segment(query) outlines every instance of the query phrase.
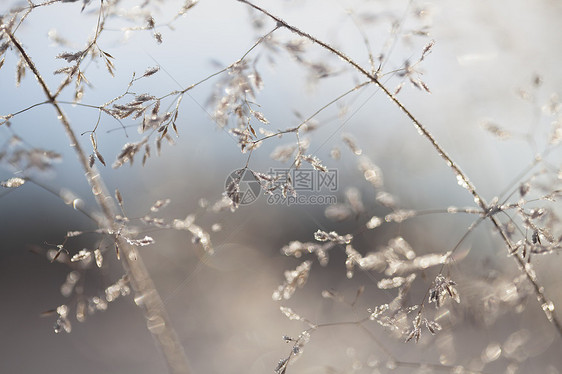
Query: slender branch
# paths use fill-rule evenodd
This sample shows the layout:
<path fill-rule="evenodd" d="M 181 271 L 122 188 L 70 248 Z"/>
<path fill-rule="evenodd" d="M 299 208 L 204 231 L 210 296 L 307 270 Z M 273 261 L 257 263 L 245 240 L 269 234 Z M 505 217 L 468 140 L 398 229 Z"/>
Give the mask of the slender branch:
<path fill-rule="evenodd" d="M 437 371 L 443 371 L 450 372 L 457 367 L 445 364 L 424 362 L 411 362 L 398 360 L 383 343 L 379 341 L 374 333 L 364 326 L 364 322 L 368 321 L 371 318 L 367 317 L 356 321 L 348 321 L 327 323 L 315 325 L 304 331 L 311 335 L 320 328 L 327 328 L 339 326 L 347 326 L 351 325 L 359 328 L 365 332 L 378 346 L 378 347 L 397 367 L 410 368 L 418 368 L 427 367 Z M 480 371 L 476 371 L 464 369 L 463 373 L 472 374 L 485 374 L 488 372 Z M 293 350 L 286 359 L 285 364 L 288 365 L 294 356 Z M 294 339 L 295 344 L 299 344 L 300 337 Z"/>
<path fill-rule="evenodd" d="M 142 308 L 148 327 L 165 358 L 170 372 L 176 374 L 184 374 L 190 372 L 187 358 L 177 334 L 171 325 L 170 320 L 161 298 L 140 256 L 134 247 L 126 242 L 121 236 L 116 236 L 116 242 L 123 254 L 122 266 L 129 277 L 136 296 L 137 304 Z M 117 228 L 114 222 L 115 212 L 115 205 L 99 173 L 95 167 L 91 167 L 87 156 L 80 144 L 76 135 L 68 119 L 64 113 L 31 59 L 20 43 L 9 30 L 3 29 L 5 33 L 24 59 L 36 78 L 39 84 L 56 112 L 58 117 L 83 168 L 97 203 L 101 209 L 104 217 L 97 222 L 100 227 L 110 233 L 115 232 Z"/>
<path fill-rule="evenodd" d="M 490 208 L 483 198 L 479 194 L 472 183 L 467 176 L 438 143 L 425 126 L 421 124 L 418 120 L 386 86 L 381 83 L 376 75 L 370 73 L 349 57 L 339 50 L 290 24 L 260 7 L 247 0 L 238 0 L 272 19 L 277 22 L 277 27 L 282 27 L 287 29 L 293 33 L 305 38 L 327 50 L 337 56 L 371 81 L 384 92 L 384 93 L 412 122 L 419 133 L 426 138 L 455 174 L 459 184 L 471 193 L 475 202 L 482 210 L 484 214 L 490 213 Z M 562 336 L 562 325 L 555 312 L 553 303 L 545 296 L 543 287 L 539 284 L 535 274 L 531 267 L 518 255 L 512 256 L 515 260 L 519 268 L 525 275 L 527 279 L 532 285 L 536 296 L 547 318 L 555 327 L 560 336 Z M 494 215 L 487 215 L 505 243 L 510 254 L 514 252 L 514 246 L 507 236 L 500 223 Z"/>
<path fill-rule="evenodd" d="M 266 34 L 258 39 L 240 58 L 231 64 L 224 68 L 204 78 L 197 82 L 190 85 L 184 89 L 180 91 L 174 91 L 159 98 L 163 99 L 169 96 L 179 94 L 183 94 L 191 90 L 197 86 L 224 72 L 229 70 L 235 66 L 240 63 L 260 44 L 276 31 L 280 26 L 276 26 L 276 27 Z"/>
<path fill-rule="evenodd" d="M 342 52 L 307 33 L 287 23 L 280 18 L 246 0 L 237 0 L 246 4 L 263 13 L 277 22 L 278 27 L 283 27 L 294 33 L 307 39 L 329 51 L 340 58 L 374 83 L 378 88 L 382 90 L 387 97 L 411 120 L 421 135 L 427 138 L 438 153 L 455 173 L 460 184 L 464 186 L 473 196 L 476 202 L 483 210 L 487 210 L 487 206 L 485 202 L 476 191 L 474 187 L 468 178 L 460 168 L 437 142 L 431 134 L 403 104 L 395 95 L 391 93 L 387 87 L 380 82 L 377 76 L 370 73 L 349 57 Z"/>
<path fill-rule="evenodd" d="M 88 54 L 93 47 L 97 45 L 97 41 L 101 31 L 104 26 L 105 22 L 105 18 L 102 19 L 103 11 L 104 6 L 103 1 L 101 1 L 97 21 L 95 34 L 93 39 L 83 51 L 84 51 L 83 55 L 81 56 L 76 65 L 79 68 L 80 64 Z M 73 80 L 73 74 L 67 76 L 65 80 L 61 83 L 55 92 L 53 96 L 55 98 L 59 96 L 64 88 L 68 86 Z"/>

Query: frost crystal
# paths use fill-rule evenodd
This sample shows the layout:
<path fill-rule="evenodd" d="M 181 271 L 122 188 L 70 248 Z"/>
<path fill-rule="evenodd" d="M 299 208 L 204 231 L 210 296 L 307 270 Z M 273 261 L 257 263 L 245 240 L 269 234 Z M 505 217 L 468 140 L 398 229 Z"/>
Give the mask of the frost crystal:
<path fill-rule="evenodd" d="M 68 310 L 69 312 L 68 306 L 64 304 L 58 307 L 57 307 L 56 311 L 58 315 L 58 317 L 54 325 L 54 330 L 57 334 L 63 331 L 67 333 L 71 333 L 71 324 L 68 318 Z"/>
<path fill-rule="evenodd" d="M 396 205 L 396 201 L 394 197 L 394 196 L 387 192 L 383 191 L 379 191 L 376 196 L 376 198 L 377 202 L 386 207 L 393 209 Z"/>
<path fill-rule="evenodd" d="M 71 258 L 71 262 L 84 261 L 88 260 L 91 256 L 91 252 L 86 249 L 83 249 L 81 250 Z"/>
<path fill-rule="evenodd" d="M 160 209 L 165 207 L 172 201 L 169 199 L 162 199 L 164 200 L 159 200 L 154 203 L 154 204 L 150 209 L 151 212 L 156 212 L 160 210 Z"/>
<path fill-rule="evenodd" d="M 388 222 L 393 222 L 400 223 L 416 215 L 416 212 L 412 210 L 398 210 L 385 216 L 385 221 Z"/>
<path fill-rule="evenodd" d="M 329 219 L 335 221 L 344 221 L 352 216 L 352 211 L 351 207 L 346 204 L 337 204 L 328 206 L 325 210 L 325 216 Z"/>
<path fill-rule="evenodd" d="M 345 263 L 346 267 L 346 274 L 347 278 L 351 279 L 353 277 L 354 273 L 354 268 L 357 263 L 361 268 L 361 262 L 362 258 L 360 253 L 355 250 L 351 245 L 347 245 L 346 248 L 346 252 L 347 258 Z"/>
<path fill-rule="evenodd" d="M 62 295 L 66 297 L 70 296 L 74 290 L 74 289 L 80 278 L 80 273 L 77 271 L 71 271 L 67 276 L 65 281 L 61 286 L 60 290 Z"/>
<path fill-rule="evenodd" d="M 127 238 L 126 239 L 129 244 L 136 246 L 144 246 L 152 244 L 155 242 L 153 238 L 148 236 L 145 236 L 144 238 L 136 240 L 131 239 Z"/>
<path fill-rule="evenodd" d="M 9 188 L 15 188 L 19 187 L 25 183 L 25 180 L 21 178 L 17 177 L 13 177 L 15 178 L 11 178 L 5 181 L 1 181 L 0 184 L 2 187 Z"/>
<path fill-rule="evenodd" d="M 280 285 L 274 292 L 272 296 L 273 300 L 277 300 L 288 299 L 293 295 L 297 287 L 303 287 L 307 280 L 310 270 L 313 261 L 306 261 L 297 266 L 296 270 L 290 271 L 285 271 L 285 276 L 286 280 L 284 284 Z"/>
<path fill-rule="evenodd" d="M 276 374 L 280 374 L 285 373 L 289 360 L 288 358 L 283 358 L 285 359 L 281 359 L 274 370 Z"/>
<path fill-rule="evenodd" d="M 320 160 L 315 156 L 309 155 L 304 155 L 306 156 L 301 156 L 301 159 L 309 163 L 316 170 L 323 172 L 327 172 L 329 170 L 323 165 L 322 165 Z"/>
<path fill-rule="evenodd" d="M 111 302 L 121 296 L 125 296 L 130 294 L 130 288 L 128 285 L 128 281 L 126 276 L 124 276 L 115 283 L 106 288 L 105 292 L 107 302 Z"/>
<path fill-rule="evenodd" d="M 373 229 L 381 225 L 382 224 L 382 220 L 378 217 L 377 216 L 373 216 L 366 224 L 366 227 L 369 229 Z"/>
<path fill-rule="evenodd" d="M 302 318 L 301 316 L 297 314 L 290 308 L 281 306 L 280 309 L 283 314 L 288 318 L 291 320 L 301 320 Z"/>
<path fill-rule="evenodd" d="M 325 233 L 327 232 L 321 230 L 317 230 L 314 234 L 315 239 L 322 242 L 326 241 L 330 241 L 339 244 L 349 244 L 351 241 L 353 237 L 350 233 L 344 236 L 342 236 L 333 231 L 328 233 Z"/>
<path fill-rule="evenodd" d="M 355 141 L 351 135 L 349 134 L 342 134 L 342 138 L 343 142 L 347 145 L 354 154 L 358 156 L 362 154 L 362 150 L 358 147 Z"/>
<path fill-rule="evenodd" d="M 195 219 L 195 215 L 188 215 L 185 220 L 174 219 L 172 227 L 177 230 L 188 230 L 193 236 L 191 241 L 195 244 L 200 244 L 203 248 L 208 254 L 213 254 L 214 250 L 209 233 L 204 230 L 198 225 L 194 223 Z"/>
<path fill-rule="evenodd" d="M 382 172 L 379 167 L 372 162 L 369 158 L 365 156 L 361 156 L 358 162 L 358 169 L 362 172 L 364 177 L 373 187 L 378 188 L 382 187 L 383 183 Z"/>
<path fill-rule="evenodd" d="M 444 277 L 441 273 L 435 278 L 433 286 L 430 290 L 429 299 L 429 303 L 435 302 L 438 309 L 443 303 L 447 295 L 458 303 L 460 303 L 460 298 L 457 291 L 455 287 L 456 283 L 448 278 Z"/>
<path fill-rule="evenodd" d="M 325 266 L 328 264 L 329 259 L 327 251 L 333 246 L 333 242 L 329 242 L 322 245 L 315 243 L 307 242 L 293 241 L 281 249 L 282 253 L 287 256 L 294 256 L 295 258 L 299 258 L 305 253 L 314 253 L 317 255 L 320 265 Z"/>
<path fill-rule="evenodd" d="M 103 257 L 99 248 L 95 250 L 94 253 L 95 258 L 97 267 L 100 268 L 102 267 L 103 263 Z"/>
<path fill-rule="evenodd" d="M 395 277 L 393 278 L 388 278 L 382 279 L 377 283 L 377 287 L 380 289 L 389 289 L 396 288 L 401 286 L 405 283 L 407 282 L 407 278 L 401 277 Z M 415 274 L 411 274 L 414 275 L 415 277 Z"/>

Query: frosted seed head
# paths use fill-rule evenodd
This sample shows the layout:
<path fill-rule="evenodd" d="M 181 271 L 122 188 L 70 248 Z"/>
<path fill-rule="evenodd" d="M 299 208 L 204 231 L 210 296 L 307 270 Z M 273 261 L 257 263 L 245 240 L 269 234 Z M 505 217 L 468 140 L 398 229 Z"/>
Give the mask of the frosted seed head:
<path fill-rule="evenodd" d="M 7 188 L 16 188 L 22 186 L 25 182 L 26 181 L 22 178 L 16 177 L 12 178 L 11 178 L 5 181 L 1 181 L 0 184 L 0 186 Z"/>

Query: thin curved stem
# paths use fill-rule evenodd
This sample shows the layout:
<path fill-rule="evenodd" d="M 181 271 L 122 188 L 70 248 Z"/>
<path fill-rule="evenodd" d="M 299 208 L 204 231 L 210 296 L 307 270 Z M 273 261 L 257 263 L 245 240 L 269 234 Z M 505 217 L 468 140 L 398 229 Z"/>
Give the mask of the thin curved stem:
<path fill-rule="evenodd" d="M 123 254 L 121 263 L 129 278 L 136 295 L 136 299 L 144 312 L 148 328 L 164 356 L 170 372 L 176 374 L 185 374 L 190 372 L 187 358 L 182 345 L 175 331 L 171 325 L 169 317 L 159 294 L 144 263 L 134 247 L 126 242 L 121 235 L 116 237 L 116 242 Z M 115 204 L 105 185 L 101 176 L 95 167 L 89 165 L 88 156 L 79 143 L 78 138 L 65 114 L 29 56 L 20 43 L 9 30 L 3 29 L 4 32 L 19 52 L 33 73 L 49 101 L 54 108 L 61 123 L 80 162 L 97 203 L 103 213 L 103 218 L 96 221 L 100 227 L 108 232 L 114 232 L 117 228 L 114 221 L 115 213 Z"/>
<path fill-rule="evenodd" d="M 427 129 L 384 84 L 380 82 L 377 76 L 369 72 L 352 59 L 339 50 L 292 25 L 289 24 L 280 18 L 247 0 L 236 0 L 251 7 L 275 21 L 278 27 L 283 27 L 295 34 L 305 38 L 335 55 L 351 66 L 358 72 L 372 81 L 411 121 L 419 133 L 428 140 L 439 155 L 446 163 L 456 176 L 458 183 L 467 190 L 468 190 L 473 197 L 475 202 L 499 232 L 501 238 L 505 243 L 509 254 L 514 253 L 514 245 L 509 239 L 497 218 L 493 215 L 488 214 L 491 208 L 480 195 L 468 177 L 438 143 L 431 133 Z M 518 254 L 511 257 L 514 258 L 521 272 L 524 273 L 527 279 L 532 285 L 536 296 L 547 318 L 555 327 L 559 335 L 562 336 L 562 325 L 555 312 L 553 303 L 545 296 L 543 287 L 539 284 L 535 274 L 531 267 Z"/>

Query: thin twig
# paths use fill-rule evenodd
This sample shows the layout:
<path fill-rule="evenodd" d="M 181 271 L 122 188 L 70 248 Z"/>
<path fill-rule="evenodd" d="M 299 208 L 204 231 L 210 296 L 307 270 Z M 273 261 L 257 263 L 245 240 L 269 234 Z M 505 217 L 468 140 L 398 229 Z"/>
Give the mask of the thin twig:
<path fill-rule="evenodd" d="M 190 372 L 187 358 L 182 345 L 175 331 L 171 325 L 170 320 L 161 298 L 140 256 L 132 245 L 128 244 L 121 235 L 115 238 L 123 255 L 122 266 L 129 277 L 137 299 L 143 311 L 149 329 L 165 357 L 170 373 L 185 374 Z M 90 167 L 88 158 L 81 145 L 69 121 L 29 56 L 20 43 L 9 30 L 3 29 L 5 33 L 19 52 L 33 73 L 49 101 L 54 108 L 60 121 L 63 126 L 83 168 L 97 203 L 103 212 L 104 219 L 98 220 L 97 225 L 108 232 L 114 232 L 115 205 L 105 185 L 101 176 L 95 167 Z"/>

